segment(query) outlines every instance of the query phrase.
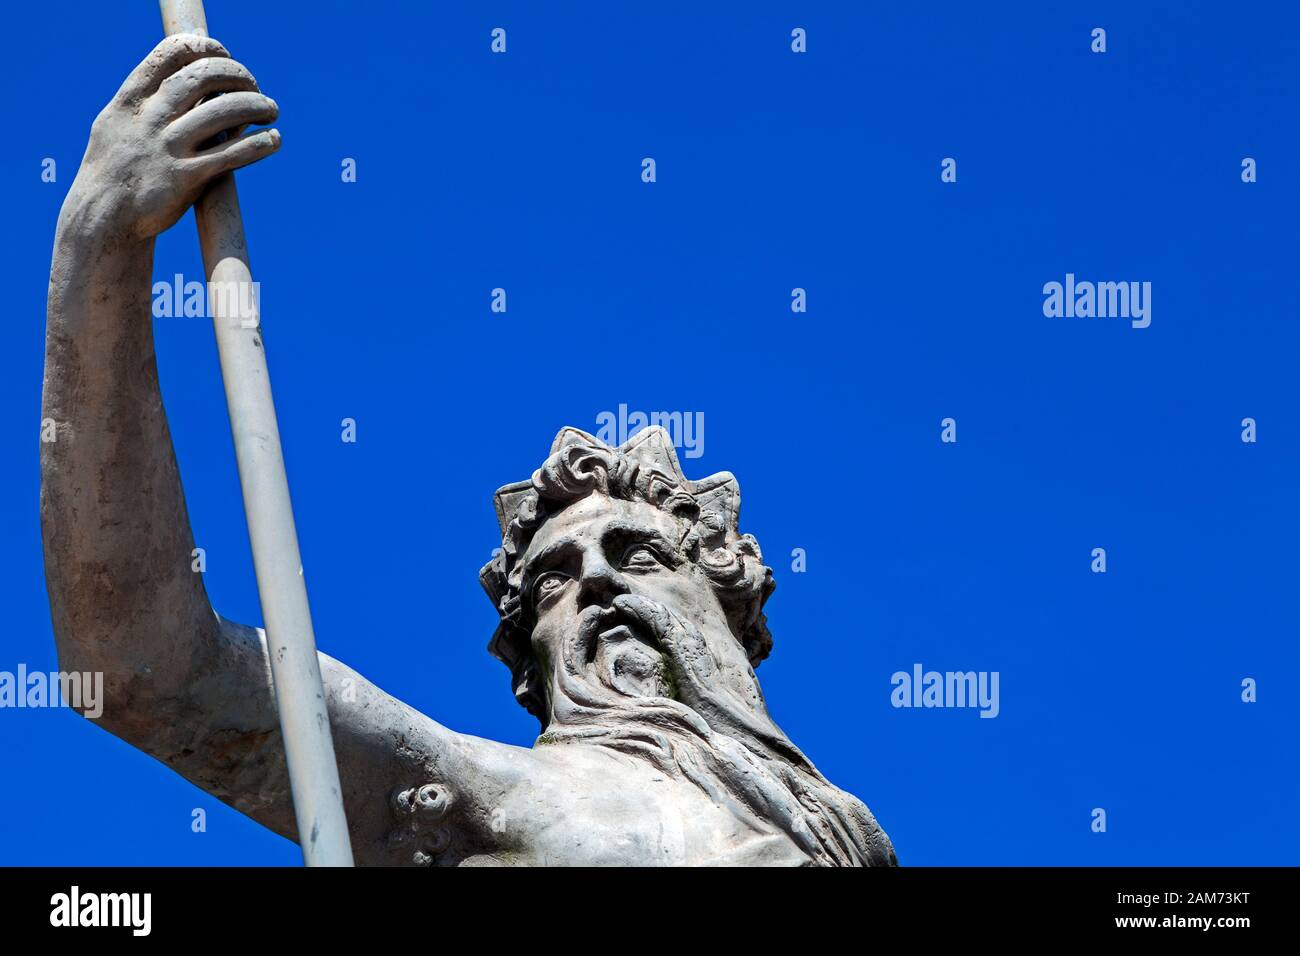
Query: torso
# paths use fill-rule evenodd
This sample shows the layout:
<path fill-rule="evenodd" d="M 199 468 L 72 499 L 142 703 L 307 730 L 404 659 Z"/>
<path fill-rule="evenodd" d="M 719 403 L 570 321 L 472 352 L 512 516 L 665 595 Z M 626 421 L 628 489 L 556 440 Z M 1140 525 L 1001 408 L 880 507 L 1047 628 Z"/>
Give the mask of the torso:
<path fill-rule="evenodd" d="M 509 759 L 520 764 L 517 782 L 493 794 L 494 788 L 454 799 L 461 809 L 450 811 L 432 842 L 427 833 L 413 843 L 430 851 L 419 861 L 438 865 L 621 866 L 690 865 L 805 865 L 809 858 L 776 827 L 754 823 L 713 800 L 691 782 L 670 777 L 642 759 L 595 745 L 568 744 L 515 751 Z"/>

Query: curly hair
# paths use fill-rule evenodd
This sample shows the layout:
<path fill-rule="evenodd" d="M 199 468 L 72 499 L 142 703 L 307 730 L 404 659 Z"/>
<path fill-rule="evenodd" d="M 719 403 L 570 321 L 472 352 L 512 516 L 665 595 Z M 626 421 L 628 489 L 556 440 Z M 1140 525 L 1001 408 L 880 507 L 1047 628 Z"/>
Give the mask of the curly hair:
<path fill-rule="evenodd" d="M 496 506 L 503 544 L 480 572 L 480 581 L 501 616 L 487 650 L 509 667 L 515 698 L 546 727 L 548 717 L 538 662 L 531 643 L 531 623 L 521 611 L 522 558 L 541 524 L 570 505 L 596 493 L 619 499 L 643 501 L 673 516 L 682 525 L 681 551 L 706 576 L 719 600 L 732 631 L 754 668 L 770 653 L 772 641 L 762 609 L 775 586 L 770 568 L 764 566 L 756 539 L 738 533 L 739 485 L 727 471 L 696 481 L 686 480 L 667 432 L 658 426 L 640 431 L 617 449 L 576 428 L 565 428 L 557 435 L 548 458 L 529 480 L 505 486 L 496 493 Z"/>

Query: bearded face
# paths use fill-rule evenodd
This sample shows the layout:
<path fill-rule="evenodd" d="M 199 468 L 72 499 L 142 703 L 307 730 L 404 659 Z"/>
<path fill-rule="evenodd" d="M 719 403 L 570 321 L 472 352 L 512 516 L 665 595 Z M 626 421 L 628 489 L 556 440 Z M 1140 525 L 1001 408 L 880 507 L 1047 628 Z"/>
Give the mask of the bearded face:
<path fill-rule="evenodd" d="M 783 832 L 816 863 L 894 863 L 890 843 L 862 802 L 830 784 L 769 717 L 753 669 L 772 646 L 761 609 L 773 585 L 754 538 L 738 533 L 739 486 L 727 471 L 692 482 L 682 474 L 669 436 L 662 428 L 648 428 L 616 449 L 575 428 L 557 434 L 549 457 L 530 479 L 499 488 L 495 500 L 503 546 L 479 577 L 502 618 L 489 649 L 510 667 L 516 698 L 541 720 L 544 732 L 535 746 L 601 745 L 652 763 L 660 772 L 725 804 L 756 833 Z"/>
<path fill-rule="evenodd" d="M 522 601 L 532 625 L 533 651 L 547 673 L 562 667 L 571 678 L 631 698 L 669 698 L 693 705 L 702 690 L 701 682 L 735 686 L 751 705 L 759 699 L 753 672 L 707 577 L 680 545 L 689 527 L 673 516 L 643 501 L 614 499 L 598 493 L 584 497 L 542 523 L 523 556 Z"/>

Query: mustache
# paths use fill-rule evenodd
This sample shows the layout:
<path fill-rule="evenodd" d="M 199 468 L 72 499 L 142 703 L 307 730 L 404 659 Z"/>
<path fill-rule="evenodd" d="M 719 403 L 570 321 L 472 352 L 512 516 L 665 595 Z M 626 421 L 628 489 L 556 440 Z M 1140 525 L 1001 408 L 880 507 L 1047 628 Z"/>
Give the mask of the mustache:
<path fill-rule="evenodd" d="M 601 644 L 637 640 L 661 655 L 667 652 L 666 640 L 668 636 L 666 626 L 656 626 L 656 617 L 651 617 L 640 611 L 638 602 L 648 605 L 654 604 L 643 599 L 631 599 L 627 596 L 621 596 L 609 605 L 587 607 L 579 615 L 571 653 L 566 656 L 575 662 L 580 661 L 588 665 L 594 661 Z M 657 606 L 665 623 L 667 610 Z"/>
<path fill-rule="evenodd" d="M 699 628 L 673 613 L 664 605 L 637 595 L 625 594 L 615 598 L 611 605 L 620 620 L 632 620 L 634 627 L 650 635 L 667 660 L 681 702 L 701 717 L 710 728 L 745 743 L 754 751 L 769 756 L 776 756 L 792 765 L 816 773 L 809 761 L 771 719 L 763 705 L 752 670 L 746 667 L 747 674 L 743 676 L 728 672 Z"/>
<path fill-rule="evenodd" d="M 598 685 L 600 696 L 610 694 L 623 702 L 644 704 L 653 698 L 685 707 L 711 725 L 724 724 L 734 729 L 735 719 L 717 719 L 729 711 L 755 709 L 767 718 L 761 706 L 746 705 L 744 693 L 737 693 L 715 650 L 698 627 L 663 604 L 637 594 L 620 594 L 607 604 L 588 607 L 580 611 L 576 625 L 564 645 L 562 670 L 567 684 Z M 612 684 L 610 676 L 594 665 L 600 648 L 626 641 L 637 641 L 661 660 L 672 687 L 671 696 L 655 698 L 627 693 Z M 750 669 L 747 680 L 754 680 Z"/>
<path fill-rule="evenodd" d="M 549 732 L 559 732 L 579 738 L 597 738 L 613 734 L 625 748 L 636 746 L 631 742 L 645 738 L 646 756 L 653 761 L 663 760 L 661 731 L 676 727 L 696 738 L 707 738 L 708 725 L 697 712 L 672 697 L 635 695 L 617 687 L 595 662 L 601 642 L 635 640 L 645 644 L 665 659 L 661 633 L 642 624 L 629 607 L 611 605 L 587 607 L 580 612 L 575 626 L 562 638 L 549 683 L 551 722 Z"/>

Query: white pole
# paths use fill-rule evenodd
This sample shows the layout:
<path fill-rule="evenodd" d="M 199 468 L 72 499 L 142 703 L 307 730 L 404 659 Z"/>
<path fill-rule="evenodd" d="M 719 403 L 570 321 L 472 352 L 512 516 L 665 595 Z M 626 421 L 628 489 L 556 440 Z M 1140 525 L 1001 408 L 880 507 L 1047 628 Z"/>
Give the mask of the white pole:
<path fill-rule="evenodd" d="M 226 174 L 213 181 L 194 207 L 208 283 L 217 343 L 238 466 L 299 837 L 306 866 L 352 866 L 353 861 L 326 704 L 261 333 L 259 308 L 254 290 L 233 174 Z M 159 0 L 166 33 L 208 34 L 201 0 Z M 214 289 L 241 290 L 236 296 L 214 294 Z M 230 308 L 231 299 L 244 308 Z"/>

